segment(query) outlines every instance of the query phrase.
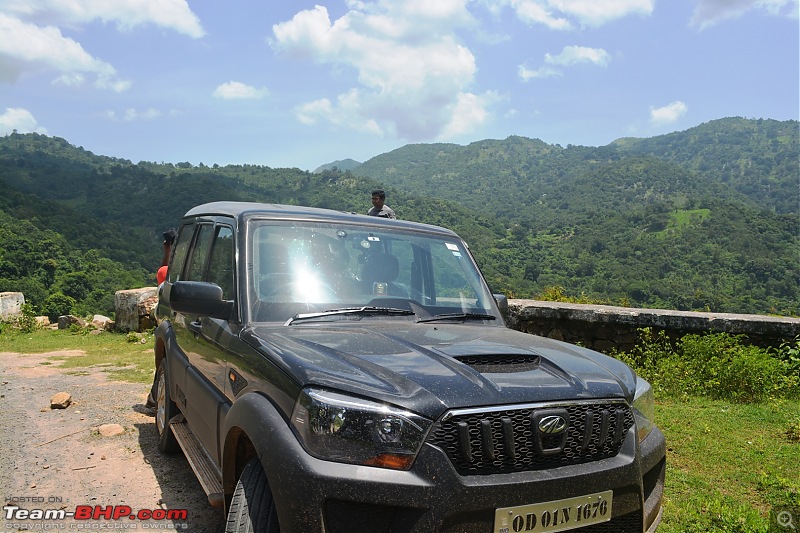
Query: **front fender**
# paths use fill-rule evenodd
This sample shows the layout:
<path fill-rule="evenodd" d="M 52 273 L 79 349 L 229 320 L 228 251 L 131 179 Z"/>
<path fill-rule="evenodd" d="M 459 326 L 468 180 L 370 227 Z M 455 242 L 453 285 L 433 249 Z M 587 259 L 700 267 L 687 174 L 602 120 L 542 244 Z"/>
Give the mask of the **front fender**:
<path fill-rule="evenodd" d="M 168 349 L 172 344 L 174 340 L 174 335 L 169 321 L 161 321 L 154 331 L 154 368 L 157 370 L 161 362 L 166 355 Z"/>
<path fill-rule="evenodd" d="M 222 462 L 223 486 L 227 503 L 234 492 L 239 473 L 247 461 L 248 456 L 253 454 L 258 457 L 267 476 L 281 524 L 290 524 L 294 519 L 291 501 L 296 498 L 297 482 L 303 482 L 299 479 L 292 479 L 292 473 L 300 472 L 304 469 L 302 459 L 307 454 L 295 436 L 286 419 L 268 398 L 256 392 L 252 392 L 241 397 L 232 405 L 225 418 L 224 431 L 225 438 Z"/>

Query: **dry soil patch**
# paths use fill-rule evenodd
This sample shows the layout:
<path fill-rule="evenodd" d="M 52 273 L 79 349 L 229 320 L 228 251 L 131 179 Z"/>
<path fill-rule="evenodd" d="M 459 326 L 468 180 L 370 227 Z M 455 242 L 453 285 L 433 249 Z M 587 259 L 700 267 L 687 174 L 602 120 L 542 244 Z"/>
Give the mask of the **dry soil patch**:
<path fill-rule="evenodd" d="M 175 530 L 196 533 L 220 532 L 224 529 L 223 513 L 209 506 L 205 495 L 182 454 L 163 456 L 156 448 L 157 435 L 152 415 L 144 406 L 149 386 L 108 380 L 107 367 L 89 367 L 72 374 L 59 367 L 53 356 L 81 356 L 79 350 L 44 354 L 21 354 L 0 352 L 0 483 L 4 506 L 12 505 L 27 510 L 36 509 L 74 511 L 80 506 L 138 511 L 186 510 L 186 518 L 157 520 L 105 519 L 76 520 L 68 518 L 21 520 L 18 514 L 9 518 L 8 506 L 4 508 L 0 521 L 3 532 L 24 529 L 39 531 Z M 50 397 L 61 391 L 71 393 L 72 403 L 67 409 L 50 409 Z M 125 433 L 107 437 L 101 436 L 98 428 L 105 424 L 120 424 Z"/>

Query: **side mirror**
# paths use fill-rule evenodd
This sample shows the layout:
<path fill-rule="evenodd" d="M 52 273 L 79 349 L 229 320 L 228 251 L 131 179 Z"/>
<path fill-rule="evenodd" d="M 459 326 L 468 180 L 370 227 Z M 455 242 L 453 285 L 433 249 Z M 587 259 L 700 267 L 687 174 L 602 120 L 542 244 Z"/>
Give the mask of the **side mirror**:
<path fill-rule="evenodd" d="M 223 291 L 218 285 L 208 282 L 186 281 L 177 281 L 170 286 L 168 300 L 168 304 L 172 311 L 192 315 L 205 316 L 222 319 L 227 319 L 231 316 L 232 303 L 223 299 Z"/>
<path fill-rule="evenodd" d="M 508 298 L 503 294 L 492 294 L 504 318 L 508 318 L 509 309 Z"/>

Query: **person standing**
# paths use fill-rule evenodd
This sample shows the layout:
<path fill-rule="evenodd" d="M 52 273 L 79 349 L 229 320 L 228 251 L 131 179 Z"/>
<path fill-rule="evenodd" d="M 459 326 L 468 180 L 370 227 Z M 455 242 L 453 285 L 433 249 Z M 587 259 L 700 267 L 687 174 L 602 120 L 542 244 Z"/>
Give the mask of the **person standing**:
<path fill-rule="evenodd" d="M 171 252 L 171 248 L 174 242 L 176 235 L 175 229 L 171 229 L 163 233 L 163 255 L 161 265 L 157 272 L 157 284 L 159 285 L 166 279 L 169 260 Z"/>
<path fill-rule="evenodd" d="M 372 203 L 373 207 L 366 213 L 371 216 L 375 216 L 385 218 L 396 219 L 395 212 L 389 207 L 385 205 L 385 192 L 379 189 L 372 192 Z"/>

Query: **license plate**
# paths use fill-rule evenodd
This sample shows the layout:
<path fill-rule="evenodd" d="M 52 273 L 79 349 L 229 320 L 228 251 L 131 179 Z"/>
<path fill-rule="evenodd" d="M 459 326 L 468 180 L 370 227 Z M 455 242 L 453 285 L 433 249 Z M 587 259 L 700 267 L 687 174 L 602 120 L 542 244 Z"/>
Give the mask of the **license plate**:
<path fill-rule="evenodd" d="M 611 520 L 611 513 L 613 490 L 599 493 L 553 501 L 496 509 L 493 533 L 548 532 L 560 532 Z"/>

